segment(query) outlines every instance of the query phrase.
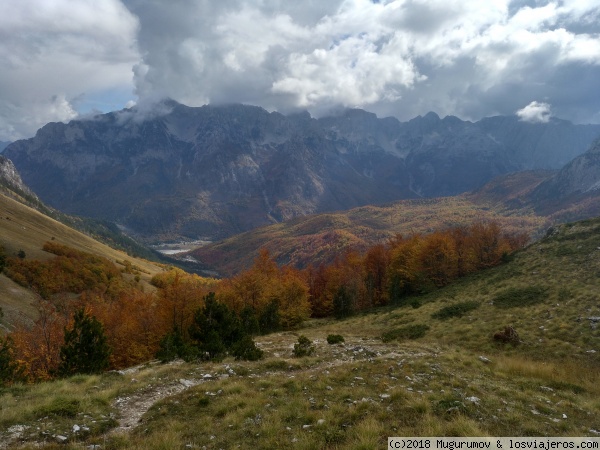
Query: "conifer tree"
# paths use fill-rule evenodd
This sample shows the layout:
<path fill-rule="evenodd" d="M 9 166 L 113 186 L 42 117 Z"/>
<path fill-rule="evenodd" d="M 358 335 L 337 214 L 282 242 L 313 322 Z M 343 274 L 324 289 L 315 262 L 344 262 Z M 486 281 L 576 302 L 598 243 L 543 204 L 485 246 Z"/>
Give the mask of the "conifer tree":
<path fill-rule="evenodd" d="M 109 364 L 110 349 L 108 345 L 103 326 L 95 317 L 87 314 L 83 308 L 75 312 L 73 326 L 70 330 L 65 327 L 64 343 L 60 350 L 60 362 L 58 370 L 60 375 L 67 376 L 79 373 L 87 374 L 98 373 L 108 368 Z"/>

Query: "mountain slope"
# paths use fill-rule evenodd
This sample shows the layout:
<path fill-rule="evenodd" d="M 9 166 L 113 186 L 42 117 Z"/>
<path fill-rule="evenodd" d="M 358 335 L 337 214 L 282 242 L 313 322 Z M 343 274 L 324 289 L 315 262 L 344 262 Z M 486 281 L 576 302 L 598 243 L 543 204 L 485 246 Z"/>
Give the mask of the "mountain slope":
<path fill-rule="evenodd" d="M 347 249 L 362 251 L 373 245 L 386 242 L 397 234 L 425 233 L 454 226 L 468 225 L 477 220 L 497 220 L 506 232 L 528 232 L 533 236 L 549 225 L 545 217 L 535 215 L 525 210 L 508 209 L 503 202 L 493 202 L 489 196 L 467 194 L 459 196 L 433 199 L 407 200 L 381 206 L 365 206 L 338 213 L 320 214 L 297 218 L 288 222 L 259 228 L 213 243 L 198 248 L 188 254 L 205 266 L 213 269 L 225 276 L 237 273 L 249 267 L 262 249 L 267 249 L 278 263 L 304 267 L 310 264 L 330 263 Z M 535 177 L 527 183 L 540 183 Z"/>
<path fill-rule="evenodd" d="M 401 199 L 453 195 L 480 187 L 495 176 L 526 168 L 558 168 L 568 157 L 582 153 L 592 139 L 600 134 L 600 126 L 582 126 L 554 120 L 546 124 L 529 124 L 513 118 L 491 118 L 475 123 L 462 121 L 454 117 L 440 118 L 433 113 L 402 123 L 393 118 L 380 119 L 362 110 L 346 110 L 340 116 L 314 119 L 306 113 L 287 116 L 244 105 L 186 107 L 168 99 L 151 111 L 135 109 L 100 115 L 90 120 L 48 124 L 37 132 L 35 138 L 14 142 L 4 151 L 15 163 L 25 181 L 46 203 L 63 211 L 116 222 L 149 241 L 189 238 L 219 239 L 263 225 L 317 212 L 337 211 L 370 204 L 380 204 Z"/>
<path fill-rule="evenodd" d="M 600 214 L 600 139 L 595 141 L 587 151 L 573 160 L 550 178 L 542 183 L 528 196 L 530 202 L 540 214 L 550 215 L 558 220 L 565 221 L 576 220 Z"/>
<path fill-rule="evenodd" d="M 54 256 L 41 250 L 45 242 L 52 241 L 86 252 L 105 257 L 120 266 L 119 261 L 128 260 L 141 269 L 141 282 L 149 289 L 153 289 L 149 284 L 150 277 L 164 269 L 155 264 L 141 259 L 129 256 L 123 252 L 111 248 L 79 232 L 0 192 L 0 244 L 5 248 L 7 255 L 12 256 L 23 250 L 27 258 L 44 260 Z M 4 323 L 13 323 L 18 319 L 32 319 L 37 316 L 37 312 L 33 305 L 37 297 L 31 292 L 23 288 L 0 273 L 0 304 L 5 314 Z"/>

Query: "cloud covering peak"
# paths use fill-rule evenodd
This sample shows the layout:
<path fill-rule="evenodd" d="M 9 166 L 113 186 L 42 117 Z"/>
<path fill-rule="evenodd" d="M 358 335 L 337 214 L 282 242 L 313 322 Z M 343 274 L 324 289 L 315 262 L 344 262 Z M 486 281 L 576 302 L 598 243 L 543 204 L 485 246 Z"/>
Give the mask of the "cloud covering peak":
<path fill-rule="evenodd" d="M 27 104 L 50 105 L 52 96 L 65 98 L 75 110 L 95 99 L 107 98 L 123 107 L 127 101 L 167 96 L 188 105 L 240 102 L 286 112 L 304 108 L 318 116 L 341 107 L 361 107 L 377 113 L 407 119 L 431 110 L 470 119 L 525 110 L 524 121 L 533 102 L 541 98 L 551 104 L 554 115 L 578 122 L 600 122 L 600 6 L 596 0 L 496 0 L 485 2 L 477 0 L 350 0 L 289 2 L 281 0 L 266 2 L 259 0 L 187 1 L 108 0 L 104 2 L 55 0 L 51 11 L 43 10 L 44 0 L 25 0 L 0 7 L 0 25 L 8 25 L 18 50 L 3 43 L 0 50 L 7 61 L 22 61 L 0 77 L 2 89 L 15 82 L 18 93 L 0 103 L 0 138 L 31 133 L 23 123 L 11 119 L 3 112 L 19 105 L 26 117 Z M 38 84 L 37 92 L 31 93 L 17 80 L 22 75 L 42 78 L 40 67 L 48 62 L 52 68 L 49 79 Z M 56 121 L 70 118 L 68 114 L 49 113 L 36 119 L 38 123 L 54 114 Z M 17 8 L 17 19 L 10 19 L 12 11 L 1 11 Z M 94 107 L 105 108 L 99 99 Z"/>

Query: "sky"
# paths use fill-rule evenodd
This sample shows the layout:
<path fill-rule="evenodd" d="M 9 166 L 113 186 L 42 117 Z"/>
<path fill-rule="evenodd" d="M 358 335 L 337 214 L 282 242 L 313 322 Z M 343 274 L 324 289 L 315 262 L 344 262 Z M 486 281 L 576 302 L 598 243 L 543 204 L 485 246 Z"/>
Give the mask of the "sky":
<path fill-rule="evenodd" d="M 555 116 L 578 123 L 600 123 L 600 0 L 302 0 L 0 0 L 0 142 L 32 137 L 39 128 L 50 121 L 65 121 L 138 105 L 148 105 L 167 96 L 190 106 L 230 103 L 248 103 L 284 113 L 306 110 L 316 117 L 333 114 L 344 108 L 363 108 L 381 117 L 394 116 L 403 121 L 433 111 L 441 116 L 454 115 L 469 121 L 495 115 L 516 115 L 523 121 L 546 122 Z"/>

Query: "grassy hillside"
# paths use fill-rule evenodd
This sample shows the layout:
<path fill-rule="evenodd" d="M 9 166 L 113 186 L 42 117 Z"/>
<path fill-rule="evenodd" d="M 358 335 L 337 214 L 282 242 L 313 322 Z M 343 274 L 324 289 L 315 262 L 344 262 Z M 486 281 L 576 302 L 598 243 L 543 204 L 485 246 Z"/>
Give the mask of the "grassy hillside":
<path fill-rule="evenodd" d="M 444 289 L 343 321 L 314 320 L 300 330 L 264 336 L 256 340 L 267 356 L 259 362 L 239 362 L 229 358 L 220 363 L 147 365 L 118 373 L 90 377 L 80 376 L 56 382 L 6 388 L 0 394 L 0 442 L 11 446 L 22 440 L 30 443 L 45 442 L 65 448 L 81 448 L 82 444 L 117 449 L 204 448 L 290 448 L 307 449 L 384 448 L 388 436 L 591 436 L 600 435 L 600 341 L 595 318 L 600 316 L 597 292 L 600 269 L 600 219 L 558 226 L 547 237 L 519 252 L 506 264 L 464 279 Z M 311 357 L 293 358 L 292 347 L 301 333 L 313 341 L 316 351 Z M 512 326 L 519 336 L 513 343 L 502 343 L 492 337 L 507 326 Z M 341 334 L 346 342 L 330 346 L 325 340 L 329 334 Z"/>
<path fill-rule="evenodd" d="M 547 225 L 547 220 L 526 210 L 508 208 L 494 198 L 490 200 L 487 196 L 481 194 L 476 197 L 466 195 L 444 198 L 402 201 L 385 206 L 366 206 L 342 212 L 314 215 L 300 218 L 287 222 L 259 228 L 195 250 L 191 254 L 204 265 L 214 268 L 223 275 L 230 275 L 250 266 L 261 248 L 267 248 L 278 262 L 303 267 L 310 263 L 315 264 L 331 262 L 343 249 L 351 247 L 361 251 L 375 244 L 385 242 L 398 233 L 407 234 L 432 231 L 460 225 L 467 225 L 477 220 L 497 220 L 505 231 L 537 233 Z"/>
<path fill-rule="evenodd" d="M 157 265 L 147 261 L 131 257 L 124 253 L 109 247 L 44 215 L 37 211 L 0 193 L 0 242 L 4 247 L 8 255 L 15 255 L 21 250 L 25 252 L 26 258 L 45 260 L 54 256 L 41 250 L 45 242 L 52 241 L 83 251 L 105 257 L 114 262 L 128 260 L 141 269 L 141 280 L 147 288 L 151 289 L 149 282 L 152 276 L 163 269 Z M 35 318 L 35 311 L 31 304 L 34 299 L 33 294 L 10 280 L 5 275 L 0 275 L 0 305 L 5 313 L 4 321 L 9 323 L 13 321 L 22 313 L 27 319 Z"/>

